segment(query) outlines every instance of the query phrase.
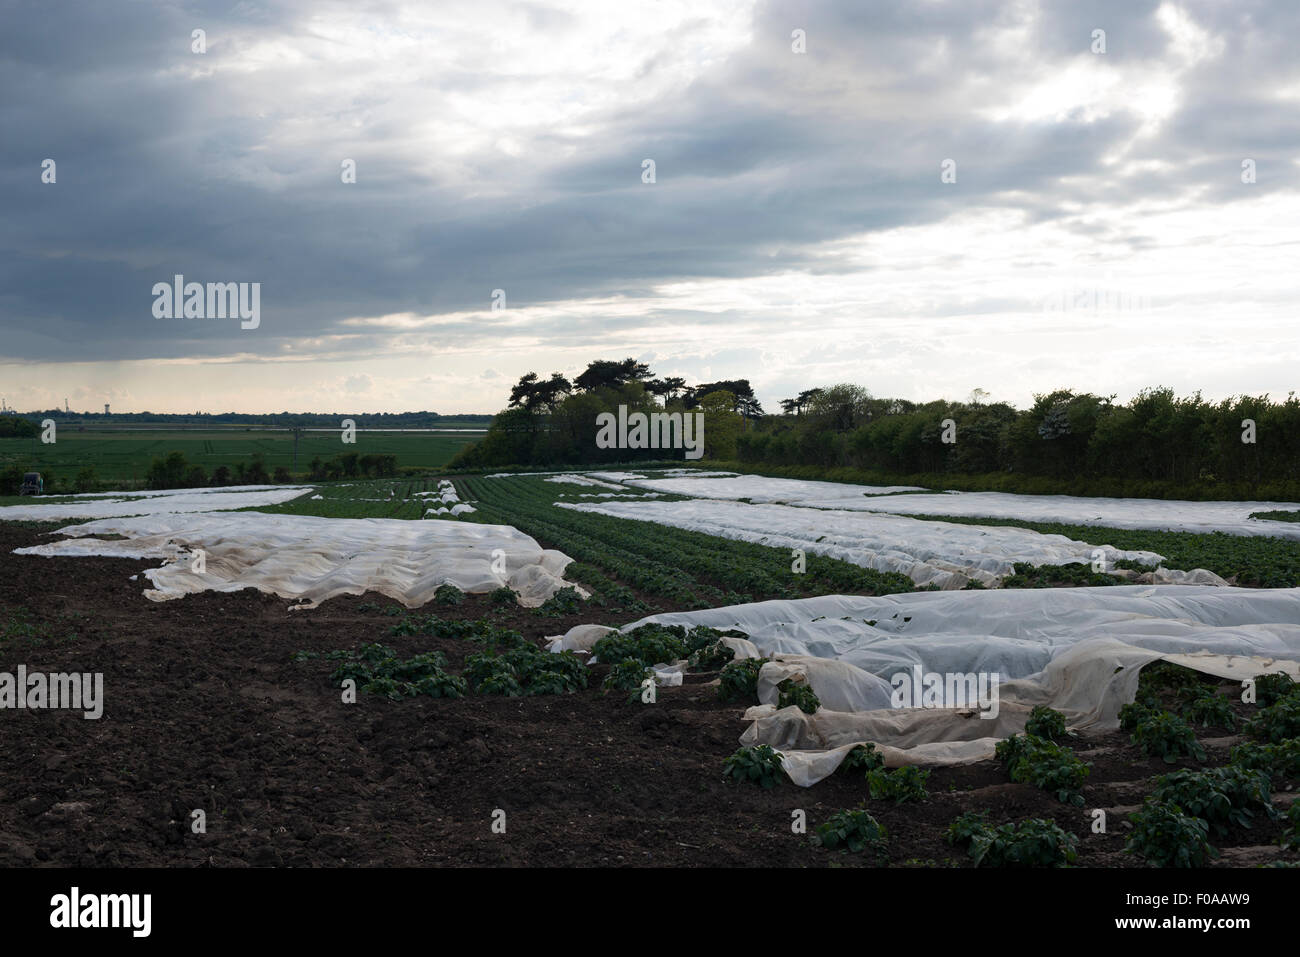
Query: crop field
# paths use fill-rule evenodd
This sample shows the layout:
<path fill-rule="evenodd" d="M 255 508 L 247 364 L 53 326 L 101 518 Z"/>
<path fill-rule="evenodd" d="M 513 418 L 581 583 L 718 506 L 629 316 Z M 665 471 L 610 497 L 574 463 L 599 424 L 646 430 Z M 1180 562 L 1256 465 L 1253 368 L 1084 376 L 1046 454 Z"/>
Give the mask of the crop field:
<path fill-rule="evenodd" d="M 1021 527 L 1047 534 L 1057 534 L 1079 539 L 1100 538 L 1119 548 L 1155 551 L 1165 556 L 1174 568 L 1205 568 L 1236 584 L 1250 587 L 1285 588 L 1300 586 L 1300 542 L 1276 538 L 1236 536 L 1224 533 L 1200 533 L 1151 530 L 1136 530 L 995 518 L 913 515 L 917 519 L 976 525 Z"/>
<path fill-rule="evenodd" d="M 109 693 L 93 751 L 75 747 L 85 719 L 66 711 L 11 727 L 0 739 L 0 760 L 52 754 L 20 787 L 0 788 L 0 863 L 262 866 L 493 864 L 988 867 L 1296 866 L 1300 839 L 1290 797 L 1300 783 L 1295 690 L 1279 675 L 1262 683 L 1258 702 L 1242 702 L 1239 682 L 1143 658 L 1142 642 L 1233 653 L 1253 622 L 1267 623 L 1251 648 L 1274 654 L 1300 622 L 1293 591 L 1300 543 L 1284 539 L 947 516 L 844 513 L 895 536 L 919 527 L 1011 529 L 1161 555 L 1170 568 L 1202 568 L 1250 588 L 1140 586 L 1079 561 L 1013 565 L 995 588 L 923 588 L 907 575 L 809 551 L 797 571 L 789 548 L 589 510 L 687 507 L 697 499 L 605 478 L 465 475 L 317 483 L 281 503 L 240 506 L 261 493 L 169 493 L 140 499 L 44 497 L 38 503 L 100 509 L 105 551 L 57 548 L 59 521 L 0 520 L 0 666 L 103 672 Z M 1002 702 L 1010 717 L 988 725 L 997 751 L 937 767 L 894 745 L 874 720 L 882 679 L 908 660 L 942 671 L 996 667 L 1029 682 L 1065 647 L 1095 638 L 1129 640 L 1138 675 L 1119 726 L 1066 731 L 1063 713 Z M 463 591 L 485 565 L 441 564 L 439 540 L 466 548 L 504 525 L 573 560 L 562 571 L 568 586 L 527 608 L 509 585 Z M 251 589 L 200 588 L 158 603 L 143 597 L 159 558 L 125 547 L 161 527 L 168 543 L 207 550 L 208 576 Z M 842 534 L 835 508 L 710 500 L 706 507 L 804 518 L 809 542 Z M 306 611 L 287 599 L 342 576 L 365 584 Z M 427 563 L 403 547 L 374 563 L 372 544 L 436 532 Z M 833 772 L 806 774 L 826 742 L 862 741 Z M 443 567 L 450 577 L 415 608 L 394 599 L 396 581 L 436 582 Z M 269 593 L 261 569 L 290 568 L 293 590 Z M 401 519 L 363 538 L 346 535 L 356 519 Z M 781 734 L 823 719 L 813 750 Z M 487 820 L 502 807 L 511 820 L 509 840 L 494 840 Z M 180 825 L 198 807 L 211 823 L 200 841 Z M 459 516 L 429 514 L 446 498 L 473 507 Z M 961 548 L 932 562 L 986 561 Z M 1120 559 L 1113 566 L 1139 576 L 1154 566 Z M 178 717 L 195 728 L 180 741 L 167 731 Z M 790 807 L 806 813 L 807 829 L 791 831 Z M 632 632 L 590 632 L 590 626 L 622 628 L 655 615 Z M 1092 827 L 1098 811 L 1112 822 L 1101 834 Z M 781 720 L 742 720 L 748 708 Z M 328 523 L 295 532 L 298 519 Z M 1153 627 L 1125 630 L 1145 614 Z M 339 701 L 351 681 L 356 703 Z"/>
<path fill-rule="evenodd" d="M 458 432 L 401 433 L 358 430 L 355 444 L 342 445 L 338 433 L 303 431 L 298 444 L 296 468 L 294 462 L 294 438 L 292 432 L 247 429 L 79 431 L 67 427 L 57 430 L 55 443 L 43 444 L 37 439 L 7 439 L 0 441 L 0 469 L 13 465 L 71 482 L 82 468 L 93 468 L 98 481 L 139 488 L 153 460 L 179 450 L 190 465 L 199 464 L 209 473 L 222 466 L 232 467 L 260 453 L 269 472 L 281 466 L 295 473 L 305 473 L 313 457 L 328 459 L 345 452 L 396 455 L 399 467 L 441 468 L 464 446 L 476 438 L 476 433 Z"/>

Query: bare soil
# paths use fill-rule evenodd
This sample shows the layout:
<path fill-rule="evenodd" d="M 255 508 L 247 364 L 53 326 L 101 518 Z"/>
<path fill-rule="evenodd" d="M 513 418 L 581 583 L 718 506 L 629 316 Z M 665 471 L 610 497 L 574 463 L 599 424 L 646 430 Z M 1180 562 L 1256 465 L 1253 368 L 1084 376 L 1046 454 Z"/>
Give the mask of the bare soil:
<path fill-rule="evenodd" d="M 1029 785 L 1010 783 L 996 761 L 931 772 L 927 802 L 900 806 L 869 800 L 864 780 L 840 775 L 806 790 L 786 783 L 769 790 L 724 781 L 721 765 L 745 727 L 740 706 L 722 704 L 704 678 L 660 690 L 656 705 L 629 704 L 622 693 L 603 695 L 594 679 L 587 691 L 558 697 L 387 700 L 364 694 L 350 706 L 327 681 L 333 662 L 290 660 L 297 650 L 327 651 L 379 640 L 407 655 L 435 648 L 447 654 L 453 671 L 472 647 L 461 641 L 390 635 L 393 601 L 377 593 L 331 600 L 315 610 L 290 612 L 287 601 L 250 590 L 156 603 L 143 598 L 145 561 L 17 556 L 12 549 L 45 540 L 37 526 L 0 523 L 0 670 L 103 672 L 106 705 L 99 721 L 68 711 L 0 710 L 0 866 L 344 866 L 509 865 L 548 866 L 970 866 L 965 853 L 945 843 L 946 826 L 964 810 L 987 810 L 993 823 L 1047 817 L 1080 837 L 1081 866 L 1138 867 L 1142 862 L 1124 852 L 1124 811 L 1135 808 L 1168 764 L 1142 756 L 1120 732 L 1081 739 L 1074 748 L 1094 765 L 1085 791 L 1086 808 L 1110 808 L 1108 834 L 1091 834 L 1089 815 Z M 806 811 L 809 832 L 831 813 L 864 804 L 891 833 L 888 854 L 878 860 L 818 849 L 806 834 L 792 834 L 792 811 Z M 596 608 L 559 620 L 521 609 L 494 610 L 483 597 L 468 597 L 462 605 L 435 610 L 445 618 L 493 617 L 537 640 L 585 621 L 623 624 Z M 1279 824 L 1264 821 L 1213 843 L 1225 852 L 1218 866 L 1250 866 L 1278 858 Z M 1228 729 L 1198 729 L 1215 765 L 1224 762 L 1233 739 Z M 190 830 L 195 809 L 206 813 L 206 834 Z M 497 810 L 505 811 L 505 834 L 491 829 Z"/>

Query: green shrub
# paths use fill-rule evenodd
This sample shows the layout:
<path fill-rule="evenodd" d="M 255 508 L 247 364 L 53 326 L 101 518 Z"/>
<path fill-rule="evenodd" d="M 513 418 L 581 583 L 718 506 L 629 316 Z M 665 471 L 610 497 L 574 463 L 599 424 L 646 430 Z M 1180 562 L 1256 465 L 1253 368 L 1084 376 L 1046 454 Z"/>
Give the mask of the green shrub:
<path fill-rule="evenodd" d="M 539 681 L 552 687 L 558 676 L 565 692 L 581 690 L 587 686 L 587 673 L 585 664 L 571 651 L 552 653 L 529 643 L 523 643 L 508 650 L 502 655 L 519 681 L 525 693 L 529 695 L 551 693 L 540 689 Z"/>
<path fill-rule="evenodd" d="M 410 695 L 411 684 L 407 682 L 402 682 L 390 677 L 376 677 L 360 687 L 364 693 L 387 697 L 392 700 L 399 700 Z"/>
<path fill-rule="evenodd" d="M 735 651 L 720 640 L 691 652 L 687 666 L 692 670 L 705 671 L 711 671 L 720 669 L 735 658 Z"/>
<path fill-rule="evenodd" d="M 1231 824 L 1250 828 L 1256 810 L 1271 818 L 1277 815 L 1271 804 L 1270 778 L 1267 772 L 1229 765 L 1225 767 L 1200 771 L 1180 770 L 1157 777 L 1150 801 L 1177 806 L 1187 813 L 1207 821 L 1216 834 L 1225 834 Z"/>
<path fill-rule="evenodd" d="M 433 676 L 441 673 L 446 663 L 445 657 L 441 652 L 433 651 L 419 654 L 405 661 L 400 661 L 394 658 L 385 660 L 381 665 L 384 674 L 402 681 L 413 682 L 425 677 Z"/>
<path fill-rule="evenodd" d="M 543 617 L 563 617 L 581 612 L 583 606 L 581 597 L 575 588 L 567 586 L 558 590 L 535 610 L 536 614 Z"/>
<path fill-rule="evenodd" d="M 436 651 L 422 653 L 405 660 L 398 659 L 393 650 L 377 643 L 362 645 L 354 651 L 332 651 L 323 657 L 336 660 L 342 659 L 342 663 L 330 676 L 329 681 L 339 687 L 345 679 L 353 679 L 363 692 L 383 696 L 395 700 L 422 694 L 438 697 L 461 697 L 465 691 L 465 682 L 444 672 L 445 656 Z"/>
<path fill-rule="evenodd" d="M 845 810 L 834 814 L 815 829 L 815 839 L 819 845 L 829 850 L 841 848 L 848 852 L 858 853 L 869 849 L 878 851 L 883 849 L 887 842 L 887 830 L 865 810 Z"/>
<path fill-rule="evenodd" d="M 774 786 L 785 774 L 779 754 L 766 744 L 757 746 L 740 748 L 724 761 L 724 775 L 736 781 L 748 781 L 768 789 Z"/>
<path fill-rule="evenodd" d="M 498 671 L 484 678 L 477 686 L 477 692 L 484 695 L 495 695 L 511 697 L 522 696 L 524 692 L 517 679 L 513 674 Z"/>
<path fill-rule="evenodd" d="M 1255 686 L 1256 704 L 1262 707 L 1267 707 L 1288 696 L 1300 689 L 1300 685 L 1293 681 L 1287 673 L 1270 673 L 1254 677 Z"/>
<path fill-rule="evenodd" d="M 484 682 L 495 676 L 504 675 L 513 678 L 513 670 L 500 654 L 492 651 L 469 654 L 465 659 L 462 675 L 473 690 L 477 691 Z"/>
<path fill-rule="evenodd" d="M 931 772 L 912 766 L 904 766 L 891 771 L 881 768 L 867 772 L 866 776 L 870 797 L 874 800 L 893 800 L 897 805 L 912 801 L 921 802 L 928 796 L 925 786 Z"/>
<path fill-rule="evenodd" d="M 1246 768 L 1265 771 L 1274 779 L 1300 777 L 1300 739 L 1290 739 L 1274 744 L 1246 743 L 1233 747 L 1230 753 L 1230 762 L 1234 765 Z"/>
<path fill-rule="evenodd" d="M 810 686 L 795 682 L 792 678 L 787 678 L 778 683 L 778 709 L 796 705 L 803 713 L 814 714 L 820 706 L 820 701 Z"/>
<path fill-rule="evenodd" d="M 683 636 L 687 656 L 692 655 L 696 652 L 718 643 L 722 637 L 749 638 L 746 633 L 732 629 L 719 630 L 704 626 L 696 626 Z M 675 629 L 682 626 L 674 626 Z"/>
<path fill-rule="evenodd" d="M 1166 763 L 1175 764 L 1180 756 L 1187 755 L 1199 761 L 1207 759 L 1204 748 L 1199 744 L 1191 727 L 1182 719 L 1167 711 L 1150 714 L 1138 723 L 1131 737 L 1132 742 L 1137 745 L 1148 755 L 1161 757 Z"/>
<path fill-rule="evenodd" d="M 379 643 L 366 643 L 359 646 L 357 656 L 362 660 L 373 663 L 378 663 L 386 660 L 395 659 L 397 654 L 394 650 Z"/>
<path fill-rule="evenodd" d="M 421 634 L 442 638 L 471 641 L 489 648 L 497 647 L 508 648 L 531 645 L 519 632 L 504 628 L 486 618 L 454 621 L 441 619 L 435 615 L 422 616 L 408 615 L 388 630 L 393 635 L 414 635 Z"/>
<path fill-rule="evenodd" d="M 1120 729 L 1132 733 L 1138 725 L 1156 713 L 1160 709 L 1154 709 L 1141 700 L 1122 706 L 1118 714 Z"/>
<path fill-rule="evenodd" d="M 628 658 L 634 658 L 648 666 L 671 663 L 689 656 L 684 636 L 686 630 L 680 626 L 661 626 L 654 623 L 641 626 L 628 632 L 614 632 L 603 637 L 593 644 L 592 653 L 602 662 L 620 662 Z"/>
<path fill-rule="evenodd" d="M 636 658 L 628 657 L 621 662 L 612 666 L 602 685 L 603 689 L 607 692 L 611 690 L 621 690 L 628 691 L 640 689 L 645 679 L 653 675 L 654 671 Z"/>
<path fill-rule="evenodd" d="M 374 675 L 373 665 L 364 661 L 350 660 L 341 665 L 330 675 L 329 679 L 336 687 L 340 687 L 345 680 L 351 679 L 360 685 L 370 680 Z"/>
<path fill-rule="evenodd" d="M 487 595 L 489 604 L 496 606 L 512 606 L 517 604 L 518 600 L 517 594 L 509 587 L 503 586 L 495 589 Z"/>
<path fill-rule="evenodd" d="M 445 583 L 436 589 L 433 600 L 435 604 L 447 606 L 452 606 L 461 604 L 464 600 L 464 592 L 457 587 L 449 583 Z"/>
<path fill-rule="evenodd" d="M 949 844 L 956 846 L 962 846 L 970 842 L 975 836 L 990 829 L 985 812 L 970 811 L 962 814 L 951 822 L 946 835 L 946 839 Z"/>
<path fill-rule="evenodd" d="M 514 696 L 569 693 L 587 686 L 587 673 L 582 661 L 572 652 L 551 653 L 525 642 L 502 653 L 491 650 L 466 656 L 463 676 L 477 693 Z"/>
<path fill-rule="evenodd" d="M 440 672 L 439 673 L 425 676 L 414 682 L 411 686 L 415 695 L 425 695 L 436 698 L 461 698 L 467 693 L 467 682 L 462 678 Z"/>
<path fill-rule="evenodd" d="M 850 774 L 857 773 L 864 773 L 884 768 L 884 758 L 876 751 L 873 743 L 855 745 L 848 753 L 837 769 L 838 773 Z"/>
<path fill-rule="evenodd" d="M 1201 727 L 1220 727 L 1235 730 L 1236 720 L 1231 703 L 1228 698 L 1202 686 L 1195 694 L 1189 696 L 1182 710 L 1182 716 L 1189 722 L 1194 723 L 1199 722 Z"/>
<path fill-rule="evenodd" d="M 1209 826 L 1205 820 L 1186 813 L 1176 805 L 1147 801 L 1142 809 L 1129 816 L 1133 827 L 1125 848 L 1127 852 L 1136 854 L 1155 867 L 1199 867 L 1204 865 L 1209 857 L 1217 856 L 1217 852 L 1207 841 Z"/>
<path fill-rule="evenodd" d="M 1285 849 L 1300 849 L 1300 801 L 1293 801 L 1285 815 L 1285 824 L 1280 840 L 1281 846 Z"/>
<path fill-rule="evenodd" d="M 769 659 L 764 658 L 735 660 L 723 667 L 719 675 L 719 697 L 724 701 L 749 700 L 753 701 L 757 699 L 757 680 L 762 667 Z"/>
<path fill-rule="evenodd" d="M 976 867 L 983 866 L 998 868 L 1063 867 L 1073 863 L 1077 858 L 1078 839 L 1051 821 L 1038 818 L 1029 819 L 1018 824 L 1010 823 L 993 828 L 980 815 L 968 811 L 949 825 L 948 842 L 957 845 L 966 844 Z"/>
<path fill-rule="evenodd" d="M 1039 705 L 1033 708 L 1026 723 L 1025 729 L 1026 733 L 1047 740 L 1057 742 L 1065 740 L 1068 734 L 1065 724 L 1064 715 L 1046 706 Z"/>
<path fill-rule="evenodd" d="M 1260 710 L 1245 726 L 1246 733 L 1255 738 L 1269 742 L 1276 743 L 1300 737 L 1300 694 L 1291 694 L 1277 700 L 1272 704 Z"/>
<path fill-rule="evenodd" d="M 1027 734 L 1013 736 L 998 743 L 995 748 L 996 758 L 1005 765 L 1012 781 L 1032 784 L 1055 795 L 1060 802 L 1083 806 L 1083 797 L 1079 790 L 1090 773 L 1091 765 L 1075 757 L 1071 750 L 1033 735 Z"/>
<path fill-rule="evenodd" d="M 1176 691 L 1200 685 L 1203 680 L 1200 673 L 1165 660 L 1157 660 L 1142 668 L 1140 672 L 1138 697 L 1155 694 L 1162 690 Z"/>

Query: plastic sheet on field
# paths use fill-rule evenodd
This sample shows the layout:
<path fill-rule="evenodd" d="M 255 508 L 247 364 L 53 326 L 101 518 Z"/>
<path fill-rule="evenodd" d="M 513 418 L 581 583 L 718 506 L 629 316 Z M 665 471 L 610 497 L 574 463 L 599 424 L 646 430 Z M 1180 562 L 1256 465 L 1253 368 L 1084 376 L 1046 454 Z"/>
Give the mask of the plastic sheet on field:
<path fill-rule="evenodd" d="M 693 472 L 679 470 L 671 473 L 624 480 L 623 485 L 700 498 L 734 500 L 746 499 L 755 503 L 801 504 L 805 502 L 832 503 L 855 502 L 866 498 L 903 492 L 924 492 L 923 488 L 916 486 L 870 486 L 820 481 L 777 478 L 729 473 Z"/>
<path fill-rule="evenodd" d="M 58 521 L 76 518 L 101 518 L 140 515 L 209 512 L 279 504 L 299 497 L 314 490 L 309 486 L 238 486 L 129 493 L 91 493 L 69 497 L 75 501 L 43 504 L 38 499 L 29 504 L 0 507 L 0 520 Z"/>
<path fill-rule="evenodd" d="M 854 744 L 873 741 L 889 766 L 961 764 L 991 758 L 997 741 L 1021 730 L 1032 707 L 1045 704 L 1063 713 L 1071 729 L 1114 730 L 1120 707 L 1134 700 L 1140 668 L 1159 657 L 1236 683 L 1263 673 L 1285 672 L 1300 681 L 1300 589 L 1266 590 L 1201 586 L 1118 586 L 1093 588 L 908 593 L 881 597 L 827 596 L 796 601 L 774 601 L 652 616 L 624 627 L 625 631 L 650 622 L 742 630 L 761 656 L 776 659 L 760 670 L 759 705 L 745 713 L 752 722 L 740 739 L 743 745 L 765 743 L 782 752 L 784 766 L 794 782 L 806 786 L 831 774 Z M 917 674 L 997 680 L 996 706 L 984 709 L 979 701 L 943 699 L 941 707 L 897 707 L 887 694 Z M 791 706 L 777 711 L 775 685 L 791 676 L 811 686 L 824 706 L 812 716 Z"/>
<path fill-rule="evenodd" d="M 1190 501 L 951 491 L 940 494 L 888 494 L 917 488 L 898 486 L 876 487 L 751 475 L 726 478 L 687 473 L 673 478 L 644 477 L 616 479 L 626 485 L 701 498 L 738 500 L 744 498 L 756 503 L 783 503 L 801 507 L 952 516 L 1001 518 L 1131 529 L 1171 530 L 1204 533 L 1219 531 L 1231 534 L 1300 539 L 1300 523 L 1249 518 L 1255 512 L 1300 510 L 1300 504 L 1281 502 Z"/>
<path fill-rule="evenodd" d="M 1109 563 L 1123 559 L 1155 565 L 1164 559 L 1155 552 L 1117 549 L 1103 543 L 1093 544 L 1015 527 L 982 526 L 930 521 L 891 515 L 712 500 L 667 501 L 626 501 L 557 503 L 557 507 L 661 524 L 721 537 L 828 556 L 878 571 L 902 573 L 919 585 L 936 585 L 943 589 L 960 589 L 973 580 L 992 588 L 1013 571 L 1014 562 L 1045 564 L 1090 563 L 1099 556 Z M 1214 574 L 1202 569 L 1196 583 L 1226 584 Z"/>
<path fill-rule="evenodd" d="M 523 607 L 537 607 L 562 587 L 575 587 L 561 576 L 572 559 L 558 551 L 542 548 L 535 540 L 510 526 L 452 522 L 417 522 L 389 519 L 342 519 L 259 513 L 198 513 L 104 519 L 61 529 L 62 541 L 15 550 L 19 554 L 57 556 L 84 555 L 167 559 L 169 563 L 144 573 L 154 587 L 144 595 L 158 602 L 204 591 L 235 591 L 249 587 L 304 603 L 294 608 L 310 608 L 334 596 L 376 591 L 414 609 L 430 601 L 439 585 L 451 584 L 468 593 L 485 593 L 504 586 L 515 590 Z M 202 570 L 196 570 L 195 549 L 203 550 Z M 121 540 L 95 539 L 96 535 L 123 535 Z"/>

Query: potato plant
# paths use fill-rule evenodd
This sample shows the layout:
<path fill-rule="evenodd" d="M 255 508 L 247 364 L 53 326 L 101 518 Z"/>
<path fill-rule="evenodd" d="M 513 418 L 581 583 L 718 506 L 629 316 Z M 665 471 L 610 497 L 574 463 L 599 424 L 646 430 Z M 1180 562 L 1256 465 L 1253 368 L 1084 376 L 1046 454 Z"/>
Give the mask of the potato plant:
<path fill-rule="evenodd" d="M 1257 812 L 1271 819 L 1277 815 L 1272 805 L 1270 779 L 1267 772 L 1229 765 L 1225 767 L 1203 770 L 1180 770 L 1157 777 L 1150 799 L 1154 802 L 1176 805 L 1185 812 L 1206 821 L 1217 836 L 1227 834 L 1230 825 L 1250 827 Z"/>
<path fill-rule="evenodd" d="M 1166 763 L 1172 764 L 1185 755 L 1200 761 L 1206 761 L 1206 752 L 1197 740 L 1191 727 L 1181 718 L 1167 711 L 1149 714 L 1138 722 L 1131 736 L 1132 742 L 1137 745 L 1148 755 L 1161 757 Z"/>
<path fill-rule="evenodd" d="M 1208 843 L 1209 824 L 1205 820 L 1184 812 L 1179 806 L 1148 800 L 1141 809 L 1129 816 L 1133 827 L 1125 848 L 1127 852 L 1140 856 L 1149 864 L 1156 867 L 1201 867 L 1219 852 Z"/>
<path fill-rule="evenodd" d="M 949 826 L 948 842 L 958 846 L 965 845 L 976 867 L 985 866 L 997 868 L 1066 867 L 1077 859 L 1078 838 L 1053 822 L 1039 818 L 993 827 L 988 824 L 983 815 L 968 813 L 959 817 Z"/>
<path fill-rule="evenodd" d="M 820 708 L 820 701 L 811 687 L 788 678 L 778 683 L 778 709 L 796 705 L 803 713 L 814 714 Z"/>
<path fill-rule="evenodd" d="M 925 785 L 930 775 L 930 771 L 911 766 L 904 766 L 891 771 L 881 768 L 867 772 L 866 776 L 870 797 L 874 800 L 892 800 L 897 804 L 912 802 L 923 802 L 928 796 Z"/>
<path fill-rule="evenodd" d="M 1091 765 L 1077 758 L 1070 749 L 1030 734 L 1013 736 L 998 743 L 995 748 L 996 758 L 1005 765 L 1012 781 L 1032 784 L 1055 795 L 1060 802 L 1083 806 L 1083 797 L 1080 790 L 1090 771 Z"/>
<path fill-rule="evenodd" d="M 749 782 L 767 789 L 771 788 L 786 776 L 779 753 L 766 744 L 740 748 L 724 760 L 723 770 L 726 777 L 739 782 Z"/>
<path fill-rule="evenodd" d="M 888 835 L 886 828 L 865 810 L 843 810 L 835 813 L 823 823 L 815 828 L 814 840 L 822 847 L 831 850 L 839 848 L 846 852 L 859 853 L 867 850 L 882 851 L 887 843 Z"/>

